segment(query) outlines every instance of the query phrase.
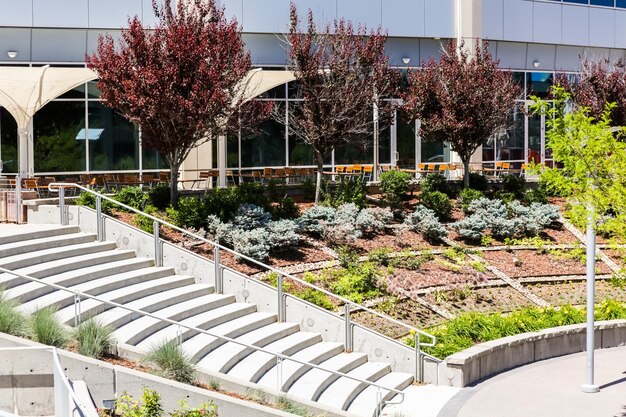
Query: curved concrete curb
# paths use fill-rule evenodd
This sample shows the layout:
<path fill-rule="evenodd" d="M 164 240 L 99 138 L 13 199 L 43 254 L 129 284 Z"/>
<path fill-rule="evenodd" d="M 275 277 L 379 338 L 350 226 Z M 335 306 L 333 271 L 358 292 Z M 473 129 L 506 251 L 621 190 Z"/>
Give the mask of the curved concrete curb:
<path fill-rule="evenodd" d="M 440 384 L 460 387 L 468 386 L 502 372 L 524 365 L 542 360 L 584 351 L 586 347 L 586 339 L 585 324 L 576 324 L 517 335 L 482 343 L 447 357 L 439 366 L 439 378 Z M 596 322 L 595 331 L 596 349 L 626 346 L 626 320 Z"/>

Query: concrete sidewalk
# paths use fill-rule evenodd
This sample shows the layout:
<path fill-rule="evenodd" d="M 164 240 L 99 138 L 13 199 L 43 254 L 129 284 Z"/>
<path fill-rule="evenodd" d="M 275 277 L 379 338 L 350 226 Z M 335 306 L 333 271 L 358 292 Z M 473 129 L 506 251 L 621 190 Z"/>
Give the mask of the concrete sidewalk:
<path fill-rule="evenodd" d="M 586 353 L 581 353 L 542 361 L 506 372 L 470 388 L 466 388 L 461 391 L 444 406 L 437 417 L 562 417 L 626 417 L 626 347 L 596 350 L 595 383 L 601 387 L 600 393 L 590 394 L 583 393 L 580 388 L 585 379 Z"/>

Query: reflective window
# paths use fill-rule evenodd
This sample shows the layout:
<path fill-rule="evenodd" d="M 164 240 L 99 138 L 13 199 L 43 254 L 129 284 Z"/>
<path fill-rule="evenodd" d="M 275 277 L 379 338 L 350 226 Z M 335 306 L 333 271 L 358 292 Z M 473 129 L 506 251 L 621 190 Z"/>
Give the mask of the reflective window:
<path fill-rule="evenodd" d="M 3 163 L 2 173 L 16 173 L 18 169 L 17 156 L 17 144 L 18 140 L 17 133 L 17 125 L 13 117 L 8 111 L 1 107 L 0 108 L 0 159 Z"/>
<path fill-rule="evenodd" d="M 286 162 L 285 159 L 285 125 L 274 120 L 267 120 L 260 125 L 257 133 L 243 138 L 241 142 L 241 151 L 242 167 L 275 166 L 284 166 Z M 284 104 L 277 102 L 276 107 L 284 112 Z"/>
<path fill-rule="evenodd" d="M 91 101 L 89 105 L 89 139 L 90 169 L 95 171 L 114 170 L 135 170 L 139 168 L 138 130 L 134 125 L 109 108 L 100 103 Z"/>

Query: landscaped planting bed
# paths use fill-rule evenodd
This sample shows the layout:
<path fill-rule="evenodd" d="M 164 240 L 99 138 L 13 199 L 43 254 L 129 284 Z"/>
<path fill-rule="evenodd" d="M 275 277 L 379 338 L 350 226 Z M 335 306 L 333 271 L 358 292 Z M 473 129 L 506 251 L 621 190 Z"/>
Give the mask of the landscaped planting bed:
<path fill-rule="evenodd" d="M 498 287 L 478 288 L 473 288 L 470 286 L 455 286 L 446 290 L 436 290 L 426 294 L 423 298 L 434 305 L 441 307 L 455 315 L 470 311 L 475 311 L 484 313 L 488 313 L 500 311 L 510 311 L 534 305 L 532 302 L 516 290 L 508 286 L 502 286 Z"/>
<path fill-rule="evenodd" d="M 395 297 L 389 297 L 388 299 L 372 308 L 393 318 L 419 329 L 431 327 L 443 323 L 445 319 L 426 307 L 414 301 L 407 299 L 399 299 Z M 389 337 L 396 338 L 405 337 L 408 333 L 407 328 L 403 326 L 394 324 L 373 314 L 361 310 L 360 312 L 352 313 L 351 317 L 353 321 L 375 330 Z"/>
<path fill-rule="evenodd" d="M 551 304 L 556 306 L 565 304 L 578 305 L 584 305 L 586 302 L 586 280 L 573 281 L 553 283 L 527 284 L 524 286 Z M 615 299 L 619 301 L 626 302 L 626 285 L 621 287 L 613 285 L 608 280 L 596 280 L 595 293 L 596 301 L 600 302 L 608 298 Z"/>

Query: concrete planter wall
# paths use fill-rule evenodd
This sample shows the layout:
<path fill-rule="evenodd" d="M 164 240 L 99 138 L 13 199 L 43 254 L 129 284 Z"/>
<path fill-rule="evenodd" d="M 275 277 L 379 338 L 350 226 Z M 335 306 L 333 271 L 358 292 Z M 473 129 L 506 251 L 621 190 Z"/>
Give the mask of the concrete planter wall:
<path fill-rule="evenodd" d="M 468 386 L 502 372 L 524 365 L 542 360 L 584 351 L 586 347 L 586 329 L 585 324 L 577 324 L 521 334 L 479 344 L 470 348 L 452 355 L 439 365 L 439 383 L 457 387 Z M 626 320 L 596 322 L 595 339 L 596 349 L 626 346 Z"/>

